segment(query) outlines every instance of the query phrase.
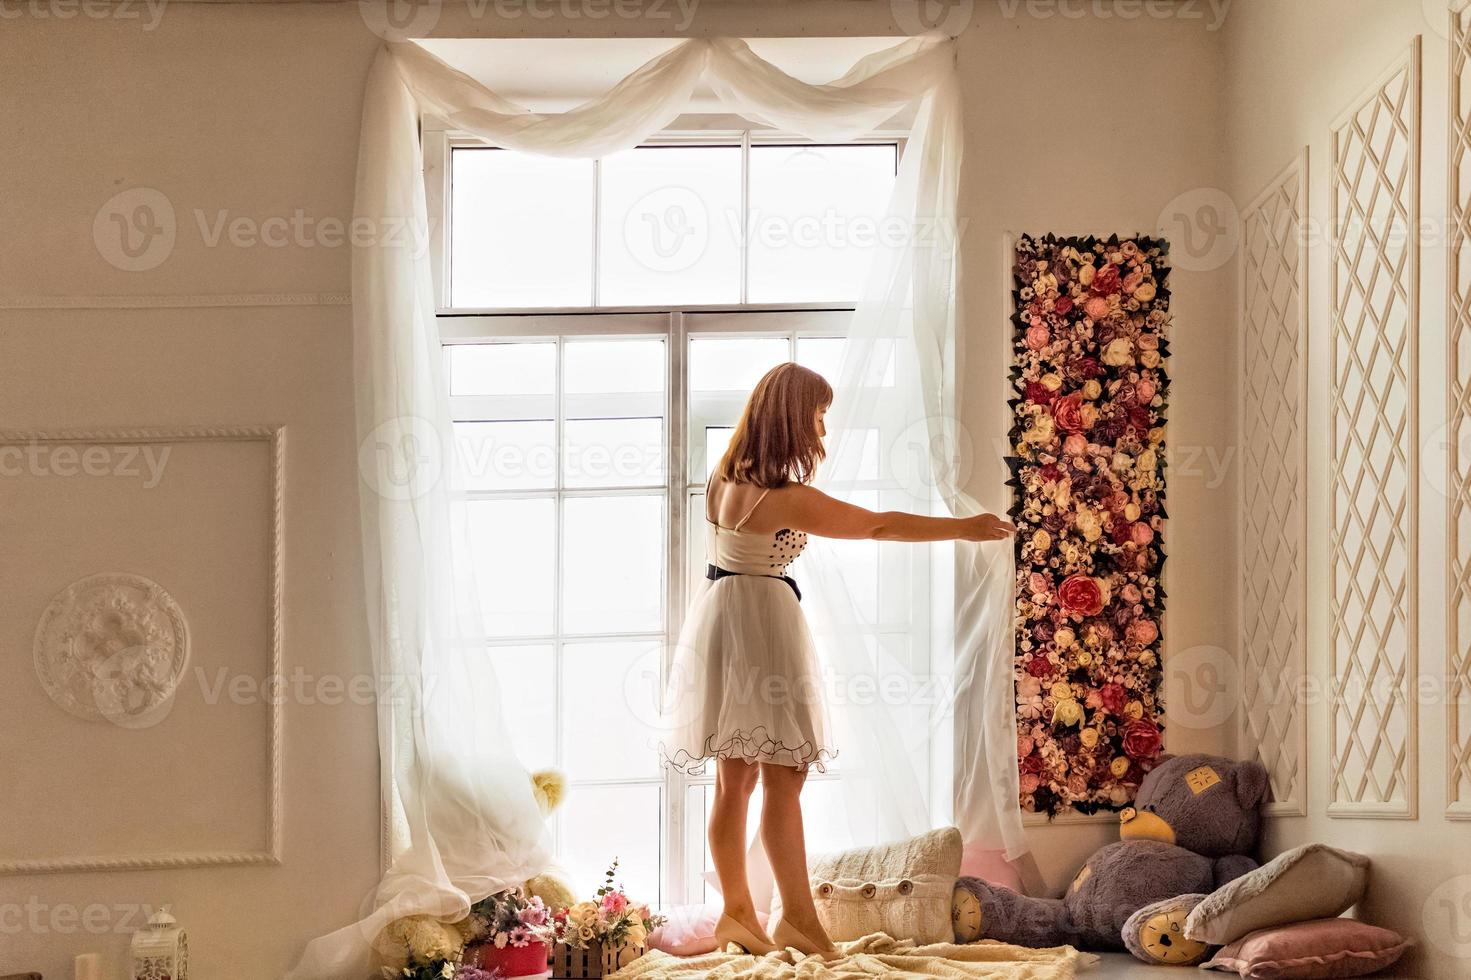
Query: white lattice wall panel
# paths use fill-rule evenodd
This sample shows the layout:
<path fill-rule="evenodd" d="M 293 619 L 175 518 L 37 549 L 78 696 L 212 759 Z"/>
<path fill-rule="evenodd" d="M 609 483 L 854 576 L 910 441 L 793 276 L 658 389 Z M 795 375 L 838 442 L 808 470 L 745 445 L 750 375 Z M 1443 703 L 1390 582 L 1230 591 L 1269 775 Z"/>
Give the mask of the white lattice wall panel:
<path fill-rule="evenodd" d="M 1305 814 L 1305 748 L 1301 698 L 1305 645 L 1305 504 L 1306 318 L 1304 277 L 1306 272 L 1307 158 L 1305 149 L 1243 212 L 1240 428 L 1242 444 L 1240 630 L 1242 710 L 1238 714 L 1243 746 L 1249 746 L 1269 771 L 1272 793 L 1268 813 Z"/>
<path fill-rule="evenodd" d="M 1448 455 L 1448 547 L 1447 704 L 1446 793 L 1448 813 L 1454 817 L 1471 818 L 1471 682 L 1471 237 L 1471 115 L 1471 6 L 1463 3 L 1453 16 L 1451 30 L 1449 113 L 1449 207 L 1453 232 L 1448 251 L 1448 339 L 1447 362 L 1449 393 L 1446 440 Z"/>
<path fill-rule="evenodd" d="M 1418 38 L 1405 54 L 1336 124 L 1331 135 L 1332 303 L 1330 414 L 1330 583 L 1329 814 L 1350 816 L 1414 816 L 1416 804 L 1416 600 L 1418 438 L 1415 400 L 1417 391 L 1420 56 Z"/>

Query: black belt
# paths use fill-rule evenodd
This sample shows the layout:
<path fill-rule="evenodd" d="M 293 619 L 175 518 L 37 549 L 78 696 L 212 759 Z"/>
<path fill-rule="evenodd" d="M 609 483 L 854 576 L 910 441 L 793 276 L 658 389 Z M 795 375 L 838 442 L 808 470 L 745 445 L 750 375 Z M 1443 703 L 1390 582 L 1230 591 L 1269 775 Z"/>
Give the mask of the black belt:
<path fill-rule="evenodd" d="M 796 581 L 788 575 L 767 575 L 759 573 L 740 573 L 721 568 L 713 564 L 707 564 L 706 578 L 714 582 L 729 576 L 744 575 L 750 575 L 754 577 L 765 577 L 782 580 L 791 588 L 800 603 L 801 593 Z"/>

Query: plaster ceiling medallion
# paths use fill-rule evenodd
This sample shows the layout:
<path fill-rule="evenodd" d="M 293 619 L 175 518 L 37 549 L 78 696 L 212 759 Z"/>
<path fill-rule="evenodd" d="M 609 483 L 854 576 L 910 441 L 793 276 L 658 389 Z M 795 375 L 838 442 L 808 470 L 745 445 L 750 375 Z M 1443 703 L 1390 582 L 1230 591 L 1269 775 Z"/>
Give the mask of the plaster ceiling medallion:
<path fill-rule="evenodd" d="M 56 704 L 74 716 L 93 721 L 105 720 L 126 728 L 147 728 L 166 718 L 187 663 L 190 648 L 187 625 L 177 601 L 156 582 L 135 574 L 114 572 L 94 575 L 73 582 L 54 596 L 39 620 L 34 639 L 34 666 L 43 688 Z"/>

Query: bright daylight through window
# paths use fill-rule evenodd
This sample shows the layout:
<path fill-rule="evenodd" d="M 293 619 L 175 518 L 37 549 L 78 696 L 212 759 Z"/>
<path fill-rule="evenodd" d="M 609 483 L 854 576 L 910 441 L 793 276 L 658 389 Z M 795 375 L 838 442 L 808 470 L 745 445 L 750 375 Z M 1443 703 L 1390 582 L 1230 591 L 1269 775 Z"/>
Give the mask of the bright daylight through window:
<path fill-rule="evenodd" d="M 708 469 L 722 453 L 745 396 L 768 367 L 792 359 L 834 378 L 844 354 L 842 334 L 882 227 L 901 147 L 894 141 L 832 146 L 740 140 L 725 144 L 669 143 L 632 149 L 597 161 L 552 159 L 445 141 L 447 254 L 441 257 L 441 325 L 487 640 L 520 756 L 527 767 L 556 766 L 566 771 L 573 790 L 555 816 L 556 850 L 580 884 L 592 886 L 615 855 L 629 892 L 665 903 L 704 900 L 709 860 L 703 837 L 714 778 L 661 770 L 651 701 L 628 686 L 629 676 L 657 676 L 704 566 L 703 495 Z M 911 624 L 885 632 L 884 603 L 910 600 L 930 572 L 922 559 L 898 550 L 882 559 L 875 542 L 839 543 L 876 650 L 891 643 L 911 657 Z M 803 794 L 812 849 L 844 843 L 851 830 L 840 794 L 841 760 Z M 877 451 L 894 435 L 874 432 L 854 502 L 877 508 L 886 500 Z M 893 365 L 865 381 L 879 398 L 895 386 Z"/>

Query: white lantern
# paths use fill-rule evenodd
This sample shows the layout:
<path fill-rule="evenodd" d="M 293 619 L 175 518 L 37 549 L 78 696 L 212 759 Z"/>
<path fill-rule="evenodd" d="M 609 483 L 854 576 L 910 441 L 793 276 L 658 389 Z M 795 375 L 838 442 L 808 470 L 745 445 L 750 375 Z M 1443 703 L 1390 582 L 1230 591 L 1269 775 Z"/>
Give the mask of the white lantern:
<path fill-rule="evenodd" d="M 163 906 L 150 917 L 147 927 L 134 933 L 131 943 L 132 970 L 130 974 L 131 980 L 187 980 L 187 936 L 170 913 L 168 906 Z"/>

